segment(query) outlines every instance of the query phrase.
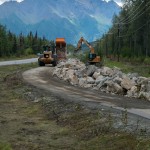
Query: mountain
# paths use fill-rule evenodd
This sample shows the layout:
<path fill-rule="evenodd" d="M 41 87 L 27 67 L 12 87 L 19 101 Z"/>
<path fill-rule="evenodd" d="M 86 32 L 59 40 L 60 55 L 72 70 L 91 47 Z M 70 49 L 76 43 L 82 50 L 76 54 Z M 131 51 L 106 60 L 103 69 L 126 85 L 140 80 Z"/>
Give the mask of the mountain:
<path fill-rule="evenodd" d="M 112 18 L 114 14 L 119 14 L 120 8 L 113 0 L 108 2 L 101 0 L 25 0 L 20 3 L 13 1 L 6 2 L 0 5 L 0 24 L 6 25 L 7 29 L 19 35 L 21 32 L 26 35 L 31 31 L 34 33 L 37 31 L 39 36 L 44 36 L 49 39 L 53 40 L 57 37 L 65 37 L 68 43 L 75 43 L 78 41 L 79 37 L 84 36 L 88 41 L 92 41 L 99 37 L 110 28 Z"/>

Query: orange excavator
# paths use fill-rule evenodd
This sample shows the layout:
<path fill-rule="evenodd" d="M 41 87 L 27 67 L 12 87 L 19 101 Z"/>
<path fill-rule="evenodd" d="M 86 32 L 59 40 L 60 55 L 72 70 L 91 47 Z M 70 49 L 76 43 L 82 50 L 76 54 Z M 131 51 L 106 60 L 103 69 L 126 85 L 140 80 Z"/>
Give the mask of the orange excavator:
<path fill-rule="evenodd" d="M 81 50 L 82 46 L 82 43 L 85 43 L 90 49 L 89 57 L 88 58 L 88 62 L 89 64 L 93 64 L 100 63 L 101 59 L 100 61 L 100 56 L 97 56 L 94 49 L 88 41 L 86 41 L 82 36 L 78 42 L 77 47 L 74 51 L 74 53 L 76 53 Z"/>

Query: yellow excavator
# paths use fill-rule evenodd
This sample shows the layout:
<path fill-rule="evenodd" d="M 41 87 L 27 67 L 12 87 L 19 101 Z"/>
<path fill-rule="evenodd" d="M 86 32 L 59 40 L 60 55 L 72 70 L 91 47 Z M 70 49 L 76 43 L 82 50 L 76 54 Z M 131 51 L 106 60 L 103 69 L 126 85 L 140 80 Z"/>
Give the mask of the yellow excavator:
<path fill-rule="evenodd" d="M 81 50 L 82 46 L 82 43 L 85 43 L 90 49 L 89 57 L 88 58 L 88 63 L 90 64 L 94 64 L 102 62 L 101 61 L 100 56 L 97 56 L 94 49 L 88 41 L 86 41 L 82 36 L 78 42 L 77 47 L 74 51 L 74 53 L 76 53 Z"/>

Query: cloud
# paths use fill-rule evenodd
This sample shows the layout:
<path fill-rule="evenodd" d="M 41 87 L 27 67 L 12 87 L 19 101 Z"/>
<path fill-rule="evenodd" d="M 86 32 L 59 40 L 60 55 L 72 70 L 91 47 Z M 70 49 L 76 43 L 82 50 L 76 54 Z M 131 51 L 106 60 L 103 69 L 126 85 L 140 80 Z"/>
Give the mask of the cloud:
<path fill-rule="evenodd" d="M 24 0 L 0 0 L 0 5 L 5 2 L 8 1 L 15 1 L 20 2 Z"/>
<path fill-rule="evenodd" d="M 123 4 L 121 0 L 113 0 L 120 6 L 124 5 Z M 111 0 L 104 0 L 108 2 L 109 1 Z"/>

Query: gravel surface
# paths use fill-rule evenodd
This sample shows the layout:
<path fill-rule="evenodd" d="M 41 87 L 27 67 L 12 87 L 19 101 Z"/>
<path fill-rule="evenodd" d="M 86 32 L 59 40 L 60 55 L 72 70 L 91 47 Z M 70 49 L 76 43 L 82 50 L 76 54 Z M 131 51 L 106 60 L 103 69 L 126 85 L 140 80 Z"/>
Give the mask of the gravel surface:
<path fill-rule="evenodd" d="M 51 93 L 55 96 L 62 99 L 67 101 L 71 101 L 77 103 L 81 103 L 86 106 L 90 107 L 92 109 L 98 109 L 106 111 L 106 112 L 110 111 L 115 114 L 113 115 L 116 117 L 120 116 L 123 114 L 125 114 L 127 118 L 128 122 L 128 127 L 132 128 L 132 129 L 136 127 L 138 121 L 138 127 L 140 123 L 141 128 L 147 129 L 148 133 L 150 129 L 149 125 L 150 123 L 150 102 L 145 100 L 133 99 L 115 95 L 112 95 L 92 90 L 73 86 L 68 83 L 58 79 L 59 78 L 52 77 L 53 68 L 51 67 L 37 67 L 39 68 L 32 69 L 27 71 L 23 73 L 23 77 L 25 81 L 39 88 L 39 89 L 43 89 L 50 92 Z M 119 123 L 115 125 L 119 127 Z"/>
<path fill-rule="evenodd" d="M 18 60 L 6 61 L 2 61 L 0 62 L 0 66 L 12 65 L 23 64 L 31 63 L 39 61 L 36 59 L 38 58 L 32 58 L 30 59 Z"/>

